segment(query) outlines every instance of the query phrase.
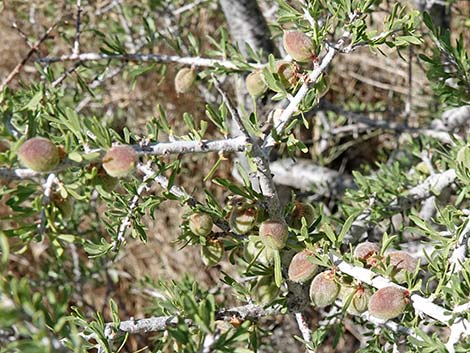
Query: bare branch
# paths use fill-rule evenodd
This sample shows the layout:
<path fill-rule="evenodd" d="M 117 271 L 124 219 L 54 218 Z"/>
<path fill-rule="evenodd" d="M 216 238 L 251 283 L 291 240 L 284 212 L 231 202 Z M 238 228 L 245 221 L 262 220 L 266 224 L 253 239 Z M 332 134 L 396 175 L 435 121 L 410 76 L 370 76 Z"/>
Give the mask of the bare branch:
<path fill-rule="evenodd" d="M 12 81 L 14 77 L 20 73 L 23 67 L 28 61 L 34 53 L 38 50 L 40 45 L 48 38 L 53 29 L 57 26 L 61 19 L 58 19 L 48 28 L 41 38 L 40 38 L 33 44 L 28 52 L 24 58 L 17 65 L 10 73 L 0 85 L 0 91 L 3 91 L 6 86 Z"/>
<path fill-rule="evenodd" d="M 72 52 L 74 55 L 78 55 L 80 51 L 80 44 L 81 24 L 81 12 L 82 14 L 81 0 L 77 0 L 76 3 L 77 12 L 76 19 L 76 29 L 73 46 Z"/>
<path fill-rule="evenodd" d="M 310 343 L 312 339 L 311 332 L 310 328 L 309 328 L 304 316 L 302 312 L 296 312 L 294 315 L 298 326 L 303 338 L 306 342 Z M 306 348 L 307 353 L 315 353 L 315 351 L 308 348 Z"/>
<path fill-rule="evenodd" d="M 90 53 L 72 54 L 67 54 L 57 57 L 45 57 L 38 59 L 39 62 L 51 64 L 56 62 L 79 61 L 83 62 L 90 61 L 121 60 L 119 61 L 149 62 L 170 63 L 174 63 L 191 66 L 204 67 L 221 67 L 232 70 L 239 71 L 240 67 L 233 62 L 226 60 L 222 60 L 197 57 L 182 57 L 173 55 L 157 54 L 142 54 L 138 53 L 128 54 L 112 54 L 96 53 L 88 52 Z M 250 63 L 249 65 L 254 68 L 262 68 L 264 65 Z"/>
<path fill-rule="evenodd" d="M 232 117 L 245 137 L 252 145 L 251 153 L 253 160 L 257 167 L 257 175 L 259 179 L 260 187 L 262 193 L 266 199 L 269 213 L 272 218 L 281 218 L 281 214 L 282 212 L 278 195 L 274 183 L 268 159 L 264 152 L 245 127 L 241 118 L 230 99 L 220 87 L 216 78 L 213 76 L 216 88 L 221 95 Z"/>

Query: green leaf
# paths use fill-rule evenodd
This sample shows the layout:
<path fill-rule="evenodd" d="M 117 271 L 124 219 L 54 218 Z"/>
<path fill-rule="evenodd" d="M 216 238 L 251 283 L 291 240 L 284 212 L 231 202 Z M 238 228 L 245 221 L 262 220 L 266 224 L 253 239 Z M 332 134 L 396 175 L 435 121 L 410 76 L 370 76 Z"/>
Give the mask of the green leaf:
<path fill-rule="evenodd" d="M 273 251 L 274 259 L 274 275 L 275 283 L 277 287 L 281 287 L 282 283 L 282 270 L 280 253 L 278 250 L 274 250 L 276 251 Z"/>

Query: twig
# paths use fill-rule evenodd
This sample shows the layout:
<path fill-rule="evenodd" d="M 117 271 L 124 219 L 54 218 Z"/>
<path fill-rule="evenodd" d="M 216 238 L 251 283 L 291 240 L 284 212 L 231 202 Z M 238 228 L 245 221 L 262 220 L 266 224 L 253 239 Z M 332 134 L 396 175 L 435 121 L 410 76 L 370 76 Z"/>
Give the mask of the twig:
<path fill-rule="evenodd" d="M 302 312 L 297 312 L 294 314 L 297 322 L 297 324 L 304 340 L 309 344 L 312 340 L 311 331 L 309 327 Z M 307 347 L 306 348 L 307 353 L 315 353 L 315 351 Z"/>
<path fill-rule="evenodd" d="M 417 203 L 429 198 L 435 194 L 439 195 L 443 189 L 453 183 L 456 177 L 456 173 L 454 169 L 450 169 L 444 172 L 431 175 L 420 184 L 410 189 L 407 194 L 398 197 L 391 201 L 388 205 L 384 207 L 384 211 L 391 212 L 402 212 L 408 209 Z M 350 230 L 343 240 L 346 242 L 355 242 L 368 229 L 370 218 L 370 209 L 368 208 L 359 214 L 354 222 L 353 222 Z"/>
<path fill-rule="evenodd" d="M 247 143 L 244 137 L 233 138 L 209 141 L 205 140 L 197 141 L 181 141 L 165 142 L 146 145 L 132 145 L 139 156 L 148 155 L 163 155 L 193 153 L 226 152 L 231 152 L 244 151 L 247 147 Z M 20 169 L 0 168 L 0 179 L 31 179 L 44 174 L 28 169 Z M 98 153 L 97 159 L 90 160 L 85 162 L 79 163 L 65 159 L 53 172 L 60 172 L 72 167 L 80 167 L 95 162 L 104 156 L 106 150 L 100 149 L 89 150 L 88 153 Z"/>
<path fill-rule="evenodd" d="M 456 243 L 456 246 L 449 259 L 450 267 L 450 274 L 460 272 L 462 269 L 462 263 L 466 260 L 467 244 L 468 240 L 470 236 L 470 216 L 468 216 L 465 223 L 465 226 L 460 233 L 459 237 Z"/>
<path fill-rule="evenodd" d="M 12 81 L 15 76 L 19 74 L 23 67 L 31 57 L 39 48 L 40 45 L 46 40 L 53 29 L 57 26 L 61 19 L 58 19 L 48 28 L 41 38 L 34 43 L 26 55 L 16 66 L 5 79 L 0 85 L 0 91 L 3 91 L 6 86 Z"/>
<path fill-rule="evenodd" d="M 266 199 L 269 215 L 273 218 L 281 218 L 281 214 L 282 212 L 278 195 L 275 186 L 267 157 L 263 151 L 245 127 L 241 118 L 230 99 L 220 87 L 217 79 L 213 76 L 214 83 L 216 88 L 222 97 L 225 104 L 228 110 L 239 129 L 251 145 L 251 153 L 253 160 L 257 167 L 257 175 L 259 179 L 260 187 L 262 193 Z"/>
<path fill-rule="evenodd" d="M 82 53 L 77 55 L 73 54 L 67 54 L 57 57 L 45 57 L 38 59 L 39 62 L 51 64 L 56 62 L 79 61 L 83 62 L 90 61 L 115 60 L 127 61 L 146 62 L 175 63 L 191 66 L 206 67 L 221 67 L 232 70 L 238 71 L 243 70 L 236 64 L 228 60 L 222 60 L 197 57 L 183 57 L 171 55 L 157 54 L 142 54 L 138 53 L 128 54 L 115 54 L 91 53 Z M 249 66 L 255 68 L 261 68 L 265 65 L 259 64 L 254 64 L 250 63 Z"/>
<path fill-rule="evenodd" d="M 77 10 L 76 21 L 76 29 L 73 46 L 72 53 L 75 55 L 79 55 L 80 51 L 80 44 L 81 24 L 81 12 L 82 14 L 81 0 L 77 0 L 76 3 Z"/>
<path fill-rule="evenodd" d="M 350 33 L 346 31 L 337 43 L 336 46 L 327 45 L 328 51 L 322 59 L 320 65 L 312 71 L 302 85 L 283 112 L 279 118 L 279 122 L 273 127 L 277 135 L 281 135 L 285 128 L 291 120 L 293 115 L 297 110 L 301 102 L 308 92 L 311 85 L 315 83 L 326 69 L 338 53 L 344 46 L 347 39 L 350 35 Z M 271 133 L 265 139 L 262 145 L 262 150 L 268 150 L 275 145 L 275 141 Z"/>
<path fill-rule="evenodd" d="M 50 201 L 52 192 L 52 189 L 54 185 L 57 181 L 57 176 L 53 173 L 51 173 L 47 178 L 45 183 L 43 185 L 43 196 L 41 202 L 42 208 L 40 214 L 40 223 L 38 227 L 38 232 L 41 236 L 45 231 L 46 225 L 46 208 Z"/>
<path fill-rule="evenodd" d="M 138 203 L 143 193 L 150 188 L 150 182 L 152 178 L 155 173 L 150 167 L 151 161 L 145 165 L 141 164 L 140 163 L 137 167 L 140 171 L 144 172 L 144 177 L 141 185 L 137 189 L 136 193 L 133 197 L 129 205 L 127 215 L 123 219 L 119 227 L 118 232 L 116 238 L 113 242 L 112 250 L 117 250 L 120 245 L 124 243 L 125 239 L 124 236 L 127 229 L 131 224 L 131 217 L 138 205 Z"/>

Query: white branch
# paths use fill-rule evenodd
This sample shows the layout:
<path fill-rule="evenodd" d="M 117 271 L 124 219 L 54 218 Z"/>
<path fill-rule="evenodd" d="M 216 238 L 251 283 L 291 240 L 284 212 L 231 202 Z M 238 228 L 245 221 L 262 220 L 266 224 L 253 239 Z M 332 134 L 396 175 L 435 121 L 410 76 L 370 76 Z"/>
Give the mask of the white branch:
<path fill-rule="evenodd" d="M 50 64 L 58 62 L 78 61 L 82 62 L 91 61 L 120 60 L 121 61 L 149 62 L 170 63 L 174 63 L 191 66 L 204 67 L 222 67 L 231 70 L 241 70 L 240 66 L 231 61 L 198 57 L 183 57 L 174 55 L 156 54 L 128 53 L 130 54 L 111 54 L 88 52 L 89 53 L 73 54 L 67 54 L 56 57 L 45 57 L 37 59 L 40 62 Z M 250 63 L 249 66 L 256 68 L 262 68 L 266 65 L 260 64 L 254 64 Z"/>
<path fill-rule="evenodd" d="M 403 290 L 404 291 L 407 289 L 394 283 L 387 279 L 370 270 L 352 265 L 346 262 L 336 255 L 330 252 L 330 256 L 338 270 L 353 277 L 358 280 L 378 289 L 388 286 L 394 286 Z M 411 294 L 410 299 L 414 308 L 418 312 L 423 313 L 432 318 L 450 327 L 454 317 L 451 313 L 451 311 L 435 304 L 429 299 L 416 294 Z M 462 320 L 462 324 L 469 328 L 470 324 L 468 320 Z"/>
<path fill-rule="evenodd" d="M 307 343 L 311 343 L 312 340 L 311 331 L 309 327 L 302 312 L 297 312 L 295 313 L 295 317 L 298 326 L 303 338 Z M 307 353 L 314 353 L 316 352 L 308 348 L 306 348 Z"/>
<path fill-rule="evenodd" d="M 247 147 L 246 139 L 242 136 L 240 137 L 209 141 L 205 140 L 195 141 L 181 141 L 165 142 L 140 146 L 142 145 L 132 145 L 138 155 L 163 155 L 193 153 L 224 152 L 239 152 L 244 151 Z M 28 169 L 20 169 L 0 168 L 0 179 L 31 179 L 44 174 Z M 95 162 L 97 159 L 79 163 L 69 160 L 65 160 L 52 172 L 56 173 L 72 167 L 78 167 Z M 98 153 L 100 158 L 105 155 L 105 150 L 101 149 L 95 149 L 86 152 L 91 153 Z"/>

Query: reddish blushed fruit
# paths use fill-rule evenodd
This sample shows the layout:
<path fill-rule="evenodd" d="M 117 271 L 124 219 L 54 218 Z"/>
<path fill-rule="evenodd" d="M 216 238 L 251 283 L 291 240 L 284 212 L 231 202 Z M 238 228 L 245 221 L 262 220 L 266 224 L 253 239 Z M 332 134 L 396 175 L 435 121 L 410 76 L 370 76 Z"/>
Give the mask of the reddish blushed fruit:
<path fill-rule="evenodd" d="M 246 88 L 248 92 L 251 96 L 256 97 L 260 96 L 265 93 L 268 87 L 265 82 L 263 73 L 261 69 L 253 72 L 249 74 L 246 78 L 245 82 Z"/>
<path fill-rule="evenodd" d="M 189 227 L 192 233 L 198 236 L 206 237 L 207 236 L 211 233 L 213 225 L 213 221 L 210 215 L 209 215 L 205 213 L 195 213 L 190 216 L 189 221 Z"/>
<path fill-rule="evenodd" d="M 402 251 L 395 251 L 387 254 L 390 260 L 390 264 L 394 267 L 392 274 L 392 279 L 398 283 L 402 283 L 406 282 L 406 272 L 413 273 L 418 266 L 418 260 L 413 257 L 407 253 Z"/>
<path fill-rule="evenodd" d="M 224 254 L 224 248 L 223 241 L 219 239 L 211 239 L 207 241 L 206 245 L 201 248 L 201 258 L 204 264 L 209 267 L 214 266 L 218 264 L 222 258 Z"/>
<path fill-rule="evenodd" d="M 310 298 L 314 306 L 320 307 L 324 307 L 330 305 L 335 301 L 338 296 L 340 289 L 340 287 L 336 281 L 335 277 L 334 272 L 330 271 L 324 271 L 326 272 L 319 273 L 313 280 L 310 287 Z"/>
<path fill-rule="evenodd" d="M 313 277 L 317 270 L 318 266 L 311 261 L 314 255 L 313 251 L 305 249 L 295 254 L 290 263 L 288 270 L 288 279 L 294 282 L 303 283 L 307 281 Z"/>
<path fill-rule="evenodd" d="M 286 223 L 282 220 L 267 220 L 260 224 L 259 235 L 261 240 L 265 246 L 274 250 L 279 250 L 285 247 L 288 237 L 288 228 Z"/>
<path fill-rule="evenodd" d="M 296 229 L 300 229 L 302 225 L 302 220 L 304 217 L 308 229 L 314 223 L 315 219 L 315 211 L 312 205 L 307 203 L 296 201 L 294 207 L 293 211 L 290 218 L 290 226 Z"/>
<path fill-rule="evenodd" d="M 370 257 L 377 255 L 380 251 L 378 244 L 371 242 L 366 241 L 357 245 L 354 251 L 354 257 L 358 259 L 363 261 L 367 261 Z"/>
<path fill-rule="evenodd" d="M 246 204 L 243 204 L 239 206 L 234 206 L 230 213 L 229 219 L 229 223 L 231 230 L 237 234 L 241 235 L 246 234 L 252 230 L 256 223 L 258 219 L 258 213 L 257 209 L 250 205 Z"/>
<path fill-rule="evenodd" d="M 58 148 L 48 139 L 40 137 L 34 137 L 24 142 L 18 150 L 18 157 L 23 165 L 32 170 L 39 172 L 47 172 L 56 168 L 60 161 Z"/>
<path fill-rule="evenodd" d="M 181 68 L 177 73 L 174 81 L 175 91 L 179 94 L 185 93 L 189 92 L 196 79 L 197 76 L 196 71 L 190 68 Z"/>
<path fill-rule="evenodd" d="M 124 145 L 114 146 L 110 148 L 103 158 L 103 167 L 107 174 L 113 177 L 119 178 L 124 177 L 130 174 L 135 168 L 137 160 L 137 154 L 135 150 L 130 146 Z"/>
<path fill-rule="evenodd" d="M 284 48 L 289 55 L 295 60 L 299 62 L 306 62 L 311 61 L 314 57 L 314 49 L 313 44 L 311 40 L 307 35 L 302 32 L 298 31 L 288 31 L 284 32 L 283 41 Z"/>
<path fill-rule="evenodd" d="M 392 319 L 400 315 L 404 311 L 406 306 L 408 302 L 407 293 L 397 287 L 389 286 L 380 289 L 372 295 L 369 301 L 368 310 L 371 315 L 380 319 L 387 320 Z"/>

